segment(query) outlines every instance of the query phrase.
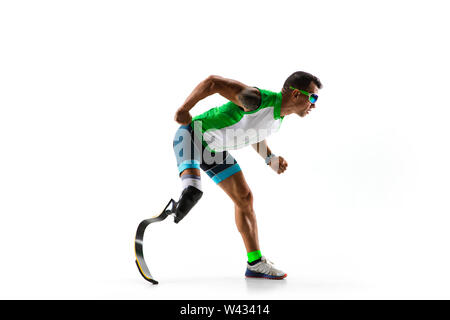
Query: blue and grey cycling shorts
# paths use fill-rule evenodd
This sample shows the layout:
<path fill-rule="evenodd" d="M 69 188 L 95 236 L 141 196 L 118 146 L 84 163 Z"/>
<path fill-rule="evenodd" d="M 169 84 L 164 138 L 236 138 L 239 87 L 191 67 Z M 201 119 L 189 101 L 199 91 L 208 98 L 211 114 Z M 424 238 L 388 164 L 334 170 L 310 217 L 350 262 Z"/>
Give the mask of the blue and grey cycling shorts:
<path fill-rule="evenodd" d="M 195 137 L 192 127 L 189 125 L 181 125 L 176 132 L 173 141 L 173 146 L 179 173 L 180 174 L 187 168 L 200 168 L 217 184 L 224 180 L 235 173 L 241 170 L 238 163 L 228 151 L 214 152 L 205 148 L 199 138 Z"/>

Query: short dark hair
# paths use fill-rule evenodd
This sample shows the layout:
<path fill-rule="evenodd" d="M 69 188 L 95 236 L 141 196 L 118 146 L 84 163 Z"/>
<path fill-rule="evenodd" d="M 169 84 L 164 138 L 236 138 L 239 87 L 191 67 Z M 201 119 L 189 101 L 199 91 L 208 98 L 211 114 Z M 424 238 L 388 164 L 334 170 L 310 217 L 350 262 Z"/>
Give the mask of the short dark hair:
<path fill-rule="evenodd" d="M 289 88 L 291 86 L 297 89 L 303 90 L 307 90 L 311 82 L 312 82 L 320 89 L 322 88 L 322 84 L 320 80 L 315 76 L 309 73 L 301 71 L 297 71 L 290 75 L 286 80 L 283 86 L 283 91 L 287 91 Z"/>

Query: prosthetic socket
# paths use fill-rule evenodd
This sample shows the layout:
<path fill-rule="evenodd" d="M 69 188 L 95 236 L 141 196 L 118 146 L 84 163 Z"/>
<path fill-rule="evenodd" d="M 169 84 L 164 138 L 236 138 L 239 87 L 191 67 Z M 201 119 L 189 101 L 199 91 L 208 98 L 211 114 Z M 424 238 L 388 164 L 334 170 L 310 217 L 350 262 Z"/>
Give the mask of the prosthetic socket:
<path fill-rule="evenodd" d="M 181 221 L 189 212 L 195 205 L 202 196 L 203 192 L 199 190 L 193 186 L 190 185 L 184 189 L 180 197 L 174 210 L 175 214 L 174 222 L 177 223 Z"/>

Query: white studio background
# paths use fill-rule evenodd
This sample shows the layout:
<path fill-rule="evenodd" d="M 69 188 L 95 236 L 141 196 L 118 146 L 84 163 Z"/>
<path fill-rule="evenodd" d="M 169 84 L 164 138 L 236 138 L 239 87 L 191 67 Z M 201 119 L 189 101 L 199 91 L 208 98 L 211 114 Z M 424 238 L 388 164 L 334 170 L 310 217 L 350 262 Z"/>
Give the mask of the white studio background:
<path fill-rule="evenodd" d="M 447 93 L 449 68 L 448 9 L 442 1 L 21 1 L 1 1 L 0 12 L 0 299 L 373 299 L 450 298 L 449 215 L 448 193 L 450 177 L 448 148 L 450 105 Z M 197 84 L 212 73 L 278 92 L 287 76 L 300 69 L 317 75 L 324 84 L 316 110 L 306 117 L 288 116 L 277 134 L 267 138 L 270 149 L 288 160 L 288 170 L 280 176 L 269 169 L 251 147 L 231 152 L 238 161 L 254 194 L 262 252 L 289 274 L 285 281 L 249 281 L 244 279 L 246 253 L 234 222 L 233 202 L 202 172 L 204 197 L 178 226 L 169 219 L 148 229 L 145 250 L 151 270 L 161 284 L 154 287 L 141 278 L 134 263 L 134 233 L 139 222 L 158 213 L 171 197 L 177 200 L 181 189 L 171 142 L 178 125 L 173 114 Z M 191 112 L 193 116 L 227 101 L 216 94 L 200 102 Z"/>

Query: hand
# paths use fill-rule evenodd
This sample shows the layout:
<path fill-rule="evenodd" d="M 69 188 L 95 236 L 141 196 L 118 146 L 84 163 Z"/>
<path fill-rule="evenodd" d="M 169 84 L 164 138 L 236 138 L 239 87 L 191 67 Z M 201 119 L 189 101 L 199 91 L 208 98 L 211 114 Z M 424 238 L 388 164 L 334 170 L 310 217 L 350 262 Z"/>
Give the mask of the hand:
<path fill-rule="evenodd" d="M 174 120 L 180 124 L 183 125 L 187 125 L 191 123 L 192 119 L 192 117 L 189 112 L 183 109 L 179 108 L 176 112 L 175 115 Z"/>
<path fill-rule="evenodd" d="M 288 164 L 286 160 L 282 157 L 280 156 L 274 156 L 269 163 L 270 167 L 279 174 L 283 172 L 287 169 Z"/>

